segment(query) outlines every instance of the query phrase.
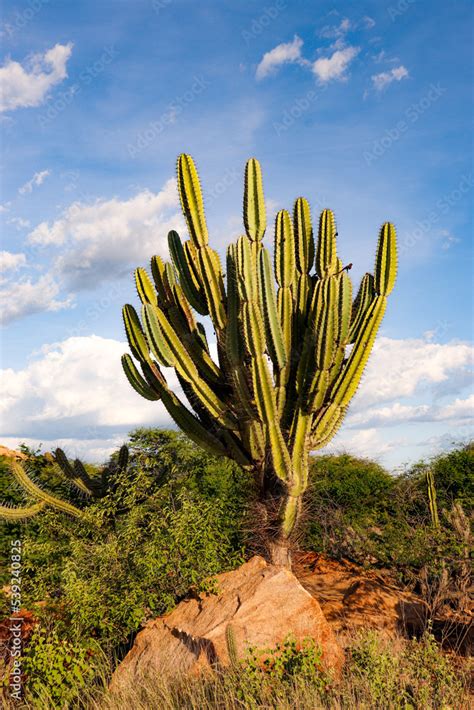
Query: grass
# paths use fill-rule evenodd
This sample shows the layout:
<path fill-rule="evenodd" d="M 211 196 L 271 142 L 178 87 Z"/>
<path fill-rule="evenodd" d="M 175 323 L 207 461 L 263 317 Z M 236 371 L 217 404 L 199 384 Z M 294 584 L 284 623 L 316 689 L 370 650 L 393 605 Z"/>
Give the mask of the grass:
<path fill-rule="evenodd" d="M 29 698 L 24 708 L 55 710 L 59 708 L 79 708 L 85 710 L 239 710 L 262 708 L 282 710 L 467 710 L 472 706 L 469 701 L 468 668 L 453 657 L 444 654 L 429 633 L 419 640 L 388 639 L 374 632 L 357 632 L 346 648 L 346 663 L 342 677 L 336 681 L 314 665 L 312 672 L 308 672 L 312 661 L 319 659 L 313 648 L 307 646 L 308 653 L 303 659 L 301 649 L 289 644 L 285 658 L 285 672 L 281 672 L 282 664 L 254 662 L 259 653 L 250 653 L 248 659 L 236 667 L 209 672 L 205 675 L 177 678 L 171 682 L 159 677 L 149 677 L 140 682 L 130 682 L 114 693 L 109 692 L 110 669 L 105 659 L 93 685 L 78 687 L 74 698 L 62 705 L 53 699 L 47 684 L 37 688 L 35 698 Z"/>

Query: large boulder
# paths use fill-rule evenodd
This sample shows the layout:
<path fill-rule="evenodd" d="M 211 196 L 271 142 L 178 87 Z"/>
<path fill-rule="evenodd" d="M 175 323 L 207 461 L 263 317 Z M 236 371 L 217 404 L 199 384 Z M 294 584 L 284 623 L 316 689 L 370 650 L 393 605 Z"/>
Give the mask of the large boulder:
<path fill-rule="evenodd" d="M 324 616 L 318 601 L 305 590 L 290 570 L 268 564 L 263 558 L 256 556 L 236 570 L 216 576 L 216 594 L 203 594 L 183 601 L 169 614 L 149 622 L 137 636 L 134 645 L 113 675 L 111 686 L 112 690 L 146 675 L 157 674 L 170 676 L 183 673 L 194 673 L 213 665 L 227 666 L 230 662 L 226 632 L 234 637 L 238 657 L 242 658 L 249 646 L 262 648 L 273 647 L 291 634 L 297 639 L 312 637 L 322 650 L 322 663 L 337 676 L 340 672 L 344 661 L 343 652 Z"/>

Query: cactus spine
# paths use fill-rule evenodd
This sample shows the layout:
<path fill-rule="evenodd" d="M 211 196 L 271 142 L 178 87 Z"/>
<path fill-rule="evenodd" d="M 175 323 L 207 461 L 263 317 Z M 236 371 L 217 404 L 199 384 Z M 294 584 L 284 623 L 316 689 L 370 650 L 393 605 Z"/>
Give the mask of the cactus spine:
<path fill-rule="evenodd" d="M 318 236 L 315 244 L 309 204 L 303 197 L 296 200 L 292 214 L 282 209 L 276 216 L 273 259 L 263 243 L 267 223 L 261 171 L 258 161 L 250 158 L 245 169 L 243 216 L 245 232 L 227 250 L 225 282 L 218 254 L 211 249 L 198 173 L 191 156 L 183 154 L 177 162 L 177 181 L 182 209 L 190 238 L 183 242 L 175 231 L 169 233 L 169 249 L 172 261 L 166 264 L 156 255 L 151 262 L 153 283 L 144 269 L 136 270 L 137 291 L 142 304 L 142 322 L 131 305 L 124 306 L 123 317 L 131 354 L 122 356 L 123 369 L 131 385 L 144 399 L 161 400 L 175 422 L 192 440 L 214 454 L 228 456 L 255 473 L 266 509 L 269 547 L 273 551 L 287 548 L 297 522 L 303 494 L 308 484 L 308 453 L 327 444 L 340 426 L 358 386 L 386 308 L 386 303 L 396 278 L 397 260 L 395 227 L 385 222 L 379 233 L 374 275 L 366 274 L 353 301 L 351 280 L 337 253 L 335 216 L 327 208 L 320 214 Z M 195 314 L 209 315 L 216 335 L 218 362 L 211 360 L 202 324 L 195 320 Z M 174 367 L 191 409 L 169 388 L 161 367 Z M 275 561 L 283 561 L 280 553 L 272 552 Z"/>

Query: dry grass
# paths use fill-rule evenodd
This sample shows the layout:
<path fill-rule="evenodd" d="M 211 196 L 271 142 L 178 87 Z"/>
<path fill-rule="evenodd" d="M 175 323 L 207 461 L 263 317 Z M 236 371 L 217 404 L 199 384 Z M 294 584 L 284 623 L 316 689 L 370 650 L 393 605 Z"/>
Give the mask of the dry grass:
<path fill-rule="evenodd" d="M 357 632 L 350 641 L 346 650 L 347 661 L 343 676 L 337 682 L 317 670 L 310 677 L 308 673 L 278 676 L 248 666 L 222 670 L 196 678 L 184 677 L 169 682 L 159 677 L 150 677 L 140 682 L 129 683 L 112 694 L 107 688 L 111 671 L 103 665 L 103 674 L 98 677 L 94 688 L 78 688 L 77 699 L 64 706 L 52 703 L 47 688 L 23 707 L 45 710 L 55 710 L 59 707 L 90 710 L 252 710 L 259 708 L 282 710 L 467 710 L 471 707 L 468 683 L 468 667 L 466 662 L 443 653 L 429 635 L 419 641 L 408 641 L 400 637 L 391 641 L 374 632 Z"/>

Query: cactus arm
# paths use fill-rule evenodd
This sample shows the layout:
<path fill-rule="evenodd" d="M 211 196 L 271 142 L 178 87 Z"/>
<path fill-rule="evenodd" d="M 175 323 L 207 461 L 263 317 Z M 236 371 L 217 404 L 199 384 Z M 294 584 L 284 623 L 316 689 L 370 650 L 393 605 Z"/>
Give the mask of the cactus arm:
<path fill-rule="evenodd" d="M 86 495 L 90 496 L 92 492 L 91 488 L 87 486 L 87 481 L 77 474 L 73 467 L 71 465 L 64 451 L 60 448 L 56 448 L 54 452 L 55 463 L 59 468 L 64 477 L 69 481 L 79 490 Z"/>
<path fill-rule="evenodd" d="M 136 288 L 140 299 L 143 304 L 147 302 L 153 304 L 157 304 L 157 294 L 145 269 L 139 267 L 134 272 Z"/>
<path fill-rule="evenodd" d="M 198 248 L 199 265 L 203 276 L 203 284 L 210 315 L 215 327 L 222 330 L 226 323 L 225 294 L 221 267 L 219 257 L 217 253 L 209 247 Z"/>
<path fill-rule="evenodd" d="M 30 479 L 23 467 L 18 461 L 10 461 L 10 468 L 12 473 L 18 482 L 27 493 L 32 497 L 43 502 L 51 507 L 58 509 L 59 511 L 67 513 L 76 517 L 81 517 L 82 513 L 78 508 L 54 496 L 41 488 Z"/>
<path fill-rule="evenodd" d="M 386 297 L 377 295 L 372 304 L 370 305 L 366 315 L 362 329 L 354 345 L 346 365 L 336 381 L 333 389 L 331 393 L 331 400 L 340 406 L 344 406 L 348 404 L 357 389 L 370 353 L 380 324 L 386 309 Z"/>
<path fill-rule="evenodd" d="M 130 304 L 126 304 L 122 310 L 124 325 L 129 346 L 135 358 L 140 361 L 148 361 L 150 358 L 148 345 L 144 334 L 142 330 L 138 316 L 134 308 Z"/>
<path fill-rule="evenodd" d="M 269 254 L 265 247 L 261 249 L 259 257 L 259 275 L 260 279 L 265 323 L 266 337 L 271 358 L 275 367 L 280 370 L 286 365 L 287 359 L 280 320 L 278 314 L 273 280 L 273 276 Z"/>
<path fill-rule="evenodd" d="M 316 450 L 322 448 L 334 437 L 341 425 L 347 411 L 347 407 L 339 407 L 333 404 L 326 408 L 318 417 L 315 421 L 312 430 L 311 449 Z"/>
<path fill-rule="evenodd" d="M 282 288 L 290 288 L 294 282 L 295 274 L 295 247 L 293 227 L 289 213 L 285 210 L 280 210 L 277 215 L 275 226 L 275 252 L 274 256 L 275 262 L 275 275 L 278 285 Z"/>
<path fill-rule="evenodd" d="M 231 429 L 237 428 L 236 420 L 228 412 L 228 408 L 200 376 L 196 366 L 160 308 L 145 304 L 144 310 L 147 321 L 150 325 L 150 331 L 156 335 L 159 351 L 163 353 L 164 347 L 171 357 L 168 361 L 185 380 L 189 382 L 195 393 L 211 415 L 215 417 L 221 425 Z"/>
<path fill-rule="evenodd" d="M 333 211 L 326 209 L 322 211 L 320 218 L 315 264 L 317 275 L 321 278 L 334 274 L 338 269 L 336 243 L 336 226 Z"/>
<path fill-rule="evenodd" d="M 160 399 L 159 394 L 151 388 L 139 373 L 130 355 L 124 354 L 122 357 L 122 366 L 125 374 L 130 384 L 140 396 L 150 401 L 156 401 Z"/>
<path fill-rule="evenodd" d="M 310 209 L 308 201 L 304 198 L 300 197 L 295 202 L 293 213 L 293 218 L 295 238 L 296 262 L 297 269 L 300 275 L 309 274 L 315 258 L 315 251 Z"/>
<path fill-rule="evenodd" d="M 244 194 L 244 205 L 243 209 L 245 230 L 249 239 L 253 241 L 259 241 L 263 238 L 266 228 L 266 212 L 264 198 L 262 177 L 260 164 L 256 159 L 252 158 L 247 161 L 245 171 Z"/>
<path fill-rule="evenodd" d="M 374 278 L 370 273 L 366 273 L 362 279 L 356 298 L 353 304 L 348 343 L 354 343 L 360 332 L 368 308 L 374 299 L 376 294 L 375 293 Z"/>
<path fill-rule="evenodd" d="M 181 154 L 178 159 L 177 166 L 177 180 L 180 200 L 182 208 L 188 227 L 189 233 L 196 247 L 205 246 L 208 242 L 208 231 L 204 211 L 204 207 L 199 178 L 194 162 L 191 156 L 186 154 Z"/>
<path fill-rule="evenodd" d="M 208 306 L 202 290 L 199 286 L 199 282 L 193 272 L 189 257 L 186 253 L 179 236 L 173 229 L 168 235 L 168 242 L 170 254 L 176 269 L 179 275 L 180 284 L 187 299 L 193 308 L 202 315 L 208 315 Z"/>
<path fill-rule="evenodd" d="M 200 446 L 214 455 L 222 456 L 226 456 L 228 452 L 218 438 L 211 433 L 199 420 L 193 413 L 188 410 L 173 391 L 168 388 L 164 378 L 155 378 L 155 386 L 165 407 L 176 425 L 186 433 L 190 439 Z M 147 362 L 143 366 L 145 373 L 149 377 L 151 376 L 150 367 Z"/>
<path fill-rule="evenodd" d="M 41 501 L 26 507 L 16 507 L 0 504 L 0 519 L 6 520 L 8 522 L 19 522 L 23 520 L 34 516 L 45 507 L 44 501 Z"/>
<path fill-rule="evenodd" d="M 379 234 L 374 275 L 375 289 L 378 294 L 386 296 L 390 294 L 393 288 L 396 279 L 397 267 L 396 233 L 393 224 L 386 222 L 382 227 Z"/>

